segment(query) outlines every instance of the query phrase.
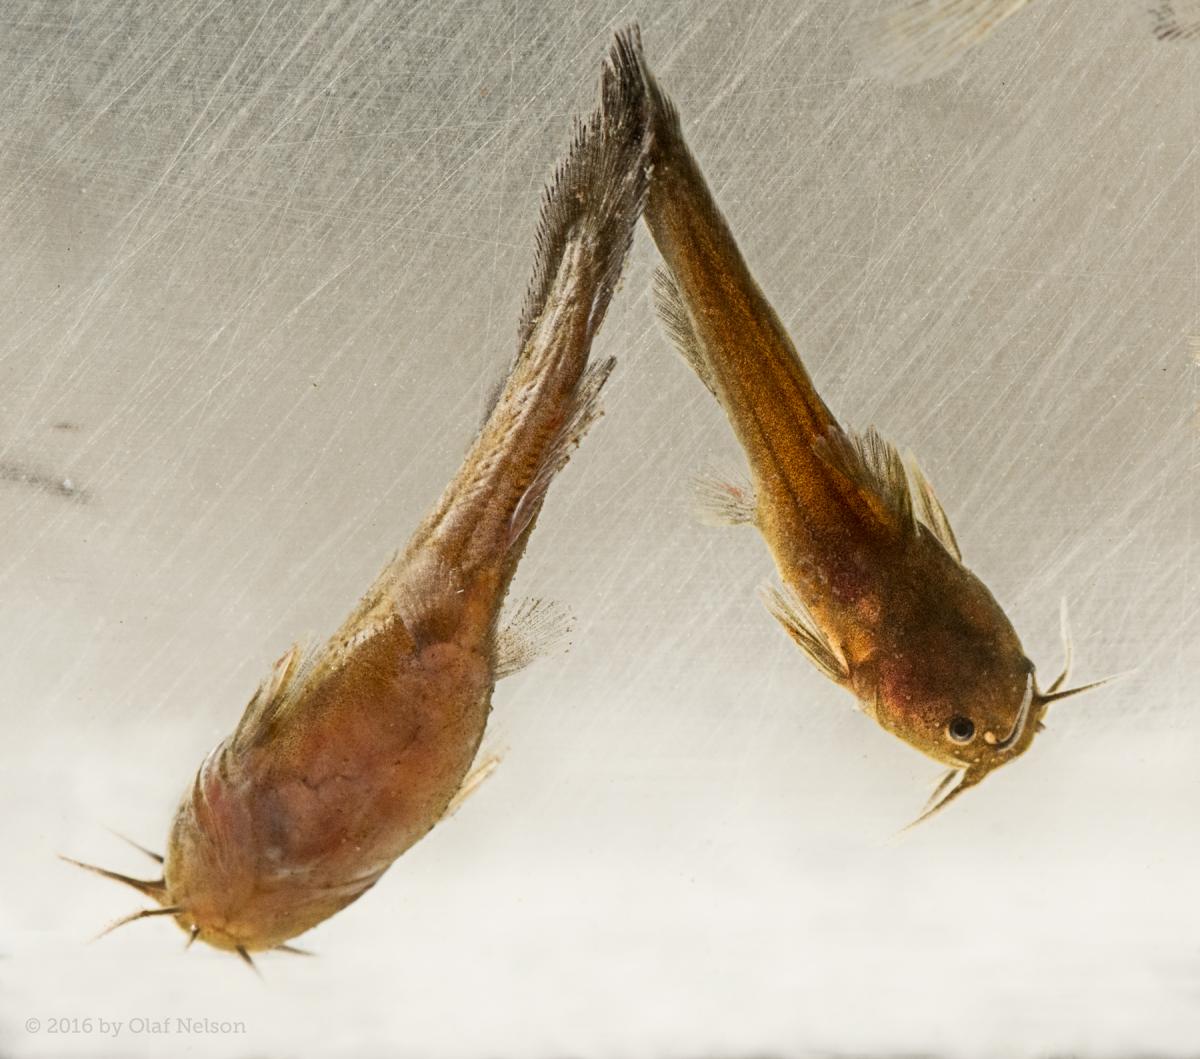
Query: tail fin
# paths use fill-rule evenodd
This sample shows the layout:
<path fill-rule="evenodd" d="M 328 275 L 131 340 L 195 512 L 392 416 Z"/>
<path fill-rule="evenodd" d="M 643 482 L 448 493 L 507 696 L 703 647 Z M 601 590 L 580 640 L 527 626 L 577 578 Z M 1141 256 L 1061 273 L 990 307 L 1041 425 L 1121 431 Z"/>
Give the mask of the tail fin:
<path fill-rule="evenodd" d="M 617 282 L 644 205 L 647 187 L 648 117 L 645 88 L 639 67 L 640 30 L 634 25 L 617 33 L 602 72 L 600 105 L 585 123 L 576 118 L 572 146 L 543 193 L 541 214 L 536 237 L 536 256 L 518 331 L 518 359 L 523 354 L 553 294 L 573 242 L 588 241 L 595 257 L 588 271 L 594 286 L 591 292 L 595 312 L 594 329 L 598 328 Z"/>
<path fill-rule="evenodd" d="M 536 238 L 535 264 L 518 327 L 518 348 L 510 373 L 462 467 L 413 544 L 433 538 L 446 558 L 467 568 L 494 563 L 507 548 L 518 558 L 526 535 L 536 518 L 550 482 L 598 415 L 598 395 L 613 364 L 608 360 L 587 370 L 592 341 L 602 323 L 620 276 L 647 193 L 649 140 L 646 95 L 637 60 L 639 36 L 636 26 L 617 34 L 602 72 L 599 106 L 586 121 L 576 121 L 571 146 L 545 191 Z"/>

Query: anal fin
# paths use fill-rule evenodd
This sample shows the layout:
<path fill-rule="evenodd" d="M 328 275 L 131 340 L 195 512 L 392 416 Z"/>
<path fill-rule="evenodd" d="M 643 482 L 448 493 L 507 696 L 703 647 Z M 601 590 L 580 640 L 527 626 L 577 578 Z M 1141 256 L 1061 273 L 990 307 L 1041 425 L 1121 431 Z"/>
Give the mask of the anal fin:
<path fill-rule="evenodd" d="M 508 541 L 510 547 L 518 542 L 540 509 L 551 481 L 565 465 L 590 428 L 603 414 L 600 399 L 601 392 L 615 364 L 615 358 L 610 357 L 588 368 L 579 383 L 570 416 L 556 436 L 545 456 L 536 475 L 515 507 L 510 521 Z"/>
<path fill-rule="evenodd" d="M 660 266 L 654 273 L 653 292 L 656 311 L 665 330 L 681 356 L 689 365 L 711 393 L 717 397 L 716 386 L 702 341 L 696 333 L 689 311 L 679 291 L 677 283 L 669 270 Z"/>

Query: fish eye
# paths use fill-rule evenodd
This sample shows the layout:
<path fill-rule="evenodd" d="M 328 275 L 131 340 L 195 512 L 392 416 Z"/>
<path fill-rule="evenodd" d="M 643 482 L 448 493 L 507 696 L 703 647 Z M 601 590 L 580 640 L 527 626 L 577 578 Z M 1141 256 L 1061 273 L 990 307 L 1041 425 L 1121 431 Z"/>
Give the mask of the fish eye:
<path fill-rule="evenodd" d="M 956 743 L 965 744 L 971 741 L 975 733 L 975 725 L 969 718 L 962 716 L 955 716 L 949 723 L 946 730 L 949 738 Z"/>

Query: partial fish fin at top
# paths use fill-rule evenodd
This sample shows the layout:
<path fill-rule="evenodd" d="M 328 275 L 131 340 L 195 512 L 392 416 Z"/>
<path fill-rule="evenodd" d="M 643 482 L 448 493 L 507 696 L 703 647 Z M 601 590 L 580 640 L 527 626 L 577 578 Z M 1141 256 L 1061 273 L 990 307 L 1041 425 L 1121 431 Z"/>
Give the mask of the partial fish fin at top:
<path fill-rule="evenodd" d="M 847 666 L 835 651 L 825 635 L 801 601 L 790 591 L 767 584 L 759 592 L 767 608 L 819 670 L 836 683 L 845 684 L 851 679 Z"/>
<path fill-rule="evenodd" d="M 689 312 L 671 272 L 661 265 L 655 270 L 653 282 L 654 303 L 659 320 L 681 356 L 693 370 L 713 396 L 718 396 L 709 361 L 701 340 L 695 331 Z"/>
<path fill-rule="evenodd" d="M 938 76 L 952 67 L 966 52 L 989 36 L 1001 23 L 1027 6 L 1030 0 L 885 0 L 878 13 L 862 21 L 856 46 L 866 66 L 872 74 L 897 83 L 914 83 Z"/>
<path fill-rule="evenodd" d="M 737 482 L 717 473 L 705 471 L 700 474 L 693 480 L 694 492 L 694 509 L 701 522 L 710 525 L 735 525 L 754 524 L 756 517 L 756 496 L 753 484 L 747 480 Z"/>
<path fill-rule="evenodd" d="M 917 519 L 928 528 L 952 557 L 961 562 L 962 558 L 961 551 L 949 520 L 931 484 L 917 462 L 910 455 L 909 462 L 909 473 L 916 486 L 915 506 Z"/>
<path fill-rule="evenodd" d="M 498 637 L 495 677 L 499 680 L 520 671 L 567 640 L 574 627 L 573 617 L 567 608 L 554 602 L 540 599 L 526 599 L 519 604 Z"/>
<path fill-rule="evenodd" d="M 494 772 L 501 762 L 501 755 L 497 753 L 488 755 L 468 773 L 459 789 L 451 799 L 441 819 L 446 820 L 455 814 L 462 806 Z"/>
<path fill-rule="evenodd" d="M 1157 39 L 1168 42 L 1200 40 L 1200 0 L 1160 0 L 1149 10 L 1154 21 L 1153 32 Z"/>

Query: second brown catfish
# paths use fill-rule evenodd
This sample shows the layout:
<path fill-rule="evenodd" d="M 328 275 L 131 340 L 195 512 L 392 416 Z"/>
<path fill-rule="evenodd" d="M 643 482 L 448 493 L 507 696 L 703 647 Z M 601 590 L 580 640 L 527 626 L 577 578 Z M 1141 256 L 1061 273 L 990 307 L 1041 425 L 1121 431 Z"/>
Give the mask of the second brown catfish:
<path fill-rule="evenodd" d="M 657 275 L 656 296 L 661 317 L 683 356 L 725 410 L 748 459 L 753 485 L 747 488 L 720 482 L 706 482 L 707 506 L 727 522 L 755 524 L 771 551 L 785 589 L 768 591 L 766 601 L 776 618 L 822 672 L 852 693 L 876 723 L 950 769 L 918 819 L 924 819 L 1029 748 L 1051 702 L 1096 685 L 1063 690 L 1067 671 L 1042 690 L 1011 622 L 986 586 L 964 565 L 947 517 L 925 477 L 872 429 L 859 437 L 839 424 L 816 390 L 778 316 L 756 284 L 684 138 L 677 112 L 642 62 L 651 107 L 652 175 L 644 217 L 667 267 Z"/>

